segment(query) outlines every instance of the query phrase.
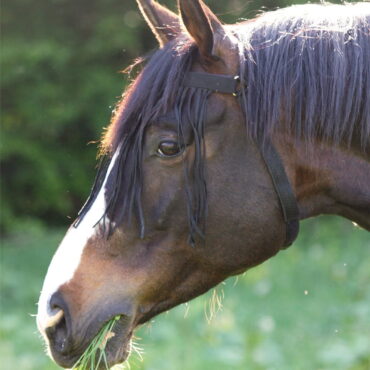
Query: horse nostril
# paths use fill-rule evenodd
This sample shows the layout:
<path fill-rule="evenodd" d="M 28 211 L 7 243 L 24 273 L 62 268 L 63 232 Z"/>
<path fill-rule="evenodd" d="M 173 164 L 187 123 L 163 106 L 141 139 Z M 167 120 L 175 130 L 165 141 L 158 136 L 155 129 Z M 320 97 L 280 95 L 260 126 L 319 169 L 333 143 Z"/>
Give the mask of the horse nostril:
<path fill-rule="evenodd" d="M 68 313 L 67 306 L 65 302 L 60 293 L 54 293 L 49 301 L 48 312 L 49 316 L 47 321 L 45 324 L 45 333 L 55 350 L 61 353 L 65 352 L 67 348 L 66 344 L 69 330 L 68 331 L 67 319 L 66 317 Z"/>
<path fill-rule="evenodd" d="M 53 327 L 57 325 L 63 317 L 67 309 L 66 304 L 62 297 L 60 293 L 57 292 L 52 295 L 48 303 L 47 311 L 48 315 L 48 320 L 45 324 L 45 328 L 52 327 Z"/>
<path fill-rule="evenodd" d="M 67 304 L 62 295 L 60 292 L 55 292 L 50 298 L 48 304 L 48 312 L 50 316 L 54 316 L 55 314 L 61 310 L 66 313 L 67 311 Z"/>

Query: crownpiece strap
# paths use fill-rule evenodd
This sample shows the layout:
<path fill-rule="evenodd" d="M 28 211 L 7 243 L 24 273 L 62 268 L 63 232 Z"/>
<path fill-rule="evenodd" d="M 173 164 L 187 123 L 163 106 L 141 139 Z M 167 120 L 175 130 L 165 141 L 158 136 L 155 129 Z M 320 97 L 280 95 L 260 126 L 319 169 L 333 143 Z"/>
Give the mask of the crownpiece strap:
<path fill-rule="evenodd" d="M 240 80 L 239 76 L 222 75 L 218 74 L 213 74 L 201 72 L 187 72 L 184 79 L 183 84 L 184 86 L 189 87 L 202 88 L 211 90 L 215 92 L 230 94 L 237 94 L 237 90 Z"/>

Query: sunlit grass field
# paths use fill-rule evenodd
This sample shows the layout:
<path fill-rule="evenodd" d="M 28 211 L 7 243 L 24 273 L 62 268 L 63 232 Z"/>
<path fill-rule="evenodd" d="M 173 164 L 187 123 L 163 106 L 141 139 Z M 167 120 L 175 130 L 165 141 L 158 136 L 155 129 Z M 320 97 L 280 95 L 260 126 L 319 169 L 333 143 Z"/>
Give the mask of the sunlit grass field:
<path fill-rule="evenodd" d="M 144 350 L 142 361 L 137 354 L 131 357 L 130 366 L 132 370 L 227 370 L 231 369 L 318 370 L 341 369 L 370 370 L 370 234 L 339 218 L 322 217 L 302 223 L 302 230 L 296 243 L 267 262 L 238 277 L 231 278 L 216 288 L 217 298 L 214 291 L 161 315 L 137 332 L 137 341 Z M 29 229 L 1 242 L 1 306 L 0 329 L 1 333 L 0 370 L 46 370 L 59 369 L 44 353 L 43 345 L 36 331 L 35 319 L 36 305 L 43 278 L 52 255 L 65 231 L 47 229 Z M 224 307 L 215 312 L 220 298 Z"/>

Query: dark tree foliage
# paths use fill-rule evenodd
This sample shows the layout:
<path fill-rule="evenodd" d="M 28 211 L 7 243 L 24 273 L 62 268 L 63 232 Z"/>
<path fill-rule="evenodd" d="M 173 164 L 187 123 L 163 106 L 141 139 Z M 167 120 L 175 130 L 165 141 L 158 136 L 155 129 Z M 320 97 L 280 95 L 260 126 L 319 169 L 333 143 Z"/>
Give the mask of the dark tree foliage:
<path fill-rule="evenodd" d="M 111 113 L 128 80 L 118 72 L 126 67 L 136 58 L 156 47 L 156 41 L 138 12 L 135 0 L 40 0 L 36 2 L 28 0 L 13 0 L 2 3 L 1 92 L 1 196 L 1 231 L 9 232 L 29 219 L 37 218 L 50 225 L 66 224 L 68 215 L 73 218 L 87 196 L 95 173 L 95 159 L 97 144 L 88 144 L 99 140 L 103 128 L 109 124 Z M 226 22 L 254 17 L 260 11 L 289 5 L 291 1 L 259 0 L 255 1 L 233 0 L 224 1 L 210 0 L 206 3 Z M 174 9 L 176 1 L 161 1 Z"/>

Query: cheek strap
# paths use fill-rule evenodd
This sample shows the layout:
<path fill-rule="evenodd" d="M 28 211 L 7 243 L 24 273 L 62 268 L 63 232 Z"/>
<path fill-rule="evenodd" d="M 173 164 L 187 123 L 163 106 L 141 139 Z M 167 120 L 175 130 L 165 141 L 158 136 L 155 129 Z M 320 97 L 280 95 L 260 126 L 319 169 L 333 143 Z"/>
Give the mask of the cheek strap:
<path fill-rule="evenodd" d="M 270 141 L 266 140 L 261 150 L 261 153 L 275 188 L 280 204 L 284 220 L 286 224 L 286 236 L 284 246 L 285 248 L 289 246 L 294 242 L 298 235 L 299 229 L 299 210 L 295 195 L 284 168 L 283 163 L 278 153 Z"/>
<path fill-rule="evenodd" d="M 267 168 L 270 175 L 279 200 L 284 221 L 286 225 L 286 236 L 284 246 L 285 248 L 291 245 L 297 237 L 299 230 L 299 210 L 295 195 L 284 168 L 283 163 L 278 153 L 270 140 L 265 139 L 263 144 L 258 145 Z M 213 74 L 202 72 L 187 72 L 184 78 L 183 86 L 206 89 L 219 93 L 232 94 L 233 96 L 240 97 L 240 92 L 244 87 L 241 82 L 239 76 Z"/>

